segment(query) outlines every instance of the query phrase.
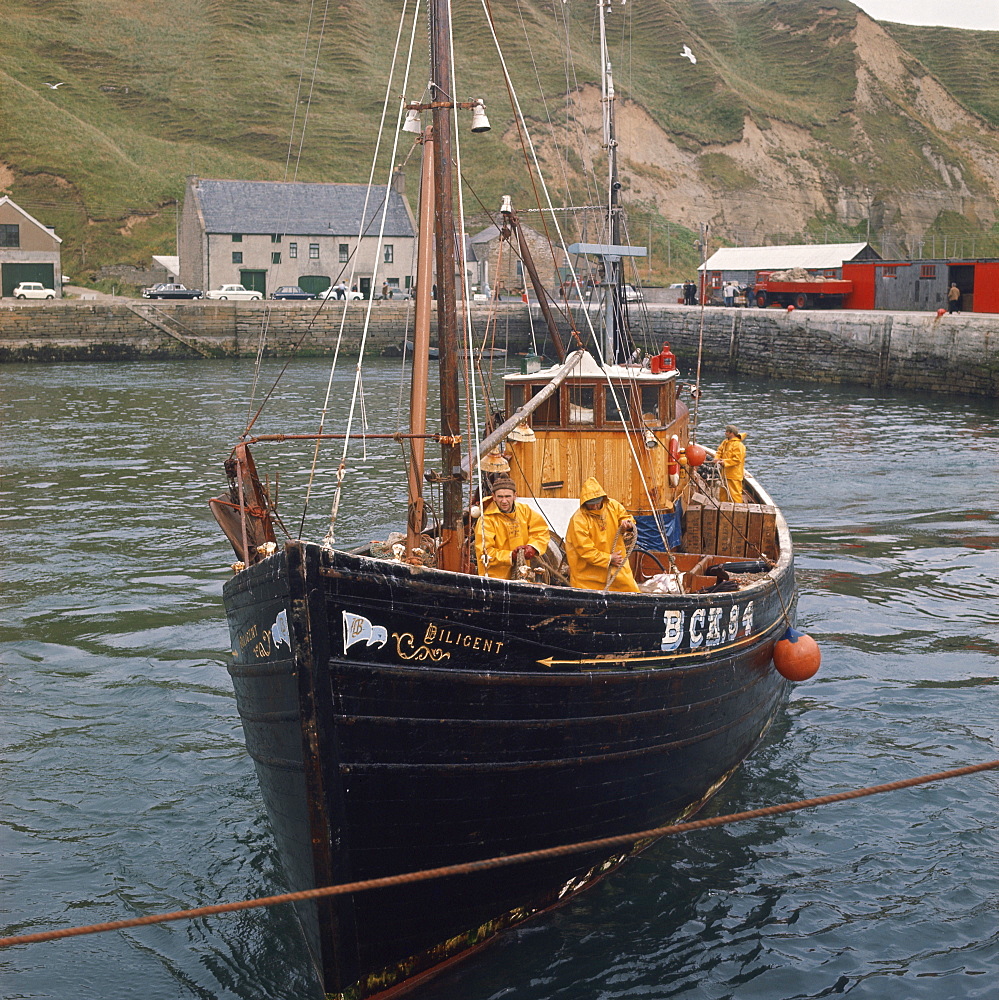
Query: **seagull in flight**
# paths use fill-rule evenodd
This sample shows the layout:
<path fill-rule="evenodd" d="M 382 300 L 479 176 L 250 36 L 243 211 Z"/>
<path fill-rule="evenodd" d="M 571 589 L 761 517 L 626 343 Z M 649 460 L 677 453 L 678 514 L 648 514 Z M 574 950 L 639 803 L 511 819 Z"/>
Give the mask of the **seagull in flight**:
<path fill-rule="evenodd" d="M 688 45 L 684 45 L 681 54 L 681 56 L 690 60 L 691 64 L 696 64 L 697 60 Z"/>
<path fill-rule="evenodd" d="M 54 84 L 45 82 L 45 86 L 51 89 L 56 90 L 60 87 L 64 85 L 64 82 Z"/>

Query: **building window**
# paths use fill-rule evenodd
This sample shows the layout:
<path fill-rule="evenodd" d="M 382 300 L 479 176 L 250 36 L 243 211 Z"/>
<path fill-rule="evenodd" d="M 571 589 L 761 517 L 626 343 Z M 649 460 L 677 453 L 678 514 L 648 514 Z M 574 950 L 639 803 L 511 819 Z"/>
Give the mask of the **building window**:
<path fill-rule="evenodd" d="M 282 240 L 282 234 L 271 234 L 270 238 L 272 243 L 280 243 Z"/>
<path fill-rule="evenodd" d="M 394 245 L 390 244 L 384 244 L 384 263 L 394 263 Z"/>
<path fill-rule="evenodd" d="M 281 264 L 281 252 L 272 252 L 271 259 L 271 264 Z"/>
<path fill-rule="evenodd" d="M 349 258 L 349 245 L 341 243 L 338 247 L 339 257 L 339 262 L 344 263 L 348 262 Z"/>
<path fill-rule="evenodd" d="M 882 277 L 887 278 L 895 278 L 897 275 L 897 266 L 885 266 L 882 271 Z"/>
<path fill-rule="evenodd" d="M 19 237 L 19 224 L 0 224 L 0 247 L 9 248 L 17 248 L 20 246 Z"/>
<path fill-rule="evenodd" d="M 242 252 L 232 252 L 232 263 L 237 264 L 243 264 L 243 256 Z"/>
<path fill-rule="evenodd" d="M 298 254 L 297 242 L 290 242 L 289 245 L 289 259 L 296 259 Z"/>
<path fill-rule="evenodd" d="M 243 234 L 235 234 L 235 233 L 231 235 L 231 241 L 235 243 L 242 242 L 243 238 Z"/>
<path fill-rule="evenodd" d="M 309 259 L 319 259 L 320 253 L 320 247 L 318 243 L 309 243 Z"/>
<path fill-rule="evenodd" d="M 922 279 L 936 279 L 936 265 L 930 264 L 921 264 L 920 277 Z"/>

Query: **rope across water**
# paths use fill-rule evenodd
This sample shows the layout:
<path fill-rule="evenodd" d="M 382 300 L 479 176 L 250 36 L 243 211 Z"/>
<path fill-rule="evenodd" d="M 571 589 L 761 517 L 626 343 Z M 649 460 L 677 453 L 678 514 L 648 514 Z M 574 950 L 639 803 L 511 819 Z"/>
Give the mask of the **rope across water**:
<path fill-rule="evenodd" d="M 646 840 L 776 815 L 913 787 L 999 768 L 999 759 L 987 762 L 878 785 L 731 814 L 660 827 L 638 832 L 450 866 L 254 899 L 84 926 L 0 938 L 0 947 L 28 944 L 187 919 L 193 919 L 231 912 L 315 899 L 413 883 L 592 851 L 627 847 Z"/>

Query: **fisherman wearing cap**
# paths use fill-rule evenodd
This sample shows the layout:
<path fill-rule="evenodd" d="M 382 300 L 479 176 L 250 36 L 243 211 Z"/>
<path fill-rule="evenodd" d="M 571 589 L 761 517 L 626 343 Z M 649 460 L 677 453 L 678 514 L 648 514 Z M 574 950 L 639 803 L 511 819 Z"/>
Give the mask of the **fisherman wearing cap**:
<path fill-rule="evenodd" d="M 624 532 L 635 528 L 635 524 L 624 505 L 608 496 L 595 478 L 591 477 L 585 481 L 581 492 L 579 509 L 572 515 L 566 533 L 566 553 L 572 586 L 590 590 L 624 592 L 640 592 L 632 573 L 623 536 Z"/>
<path fill-rule="evenodd" d="M 549 530 L 542 516 L 526 504 L 518 503 L 516 487 L 512 479 L 500 476 L 491 482 L 492 495 L 485 502 L 474 533 L 480 574 L 499 579 L 510 579 L 519 554 L 526 564 L 548 549 Z"/>
<path fill-rule="evenodd" d="M 719 445 L 715 453 L 715 464 L 718 468 L 722 478 L 722 484 L 719 495 L 719 501 L 726 502 L 743 503 L 743 490 L 744 468 L 746 449 L 744 443 L 747 433 L 740 433 L 736 425 L 730 424 L 725 427 L 725 439 Z"/>

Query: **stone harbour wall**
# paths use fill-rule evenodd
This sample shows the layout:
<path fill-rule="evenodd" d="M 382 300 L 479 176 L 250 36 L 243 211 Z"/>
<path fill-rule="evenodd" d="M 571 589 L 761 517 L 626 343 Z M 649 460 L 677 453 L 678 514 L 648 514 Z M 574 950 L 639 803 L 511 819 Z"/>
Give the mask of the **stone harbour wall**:
<path fill-rule="evenodd" d="M 999 316 L 972 314 L 806 310 L 695 308 L 655 303 L 644 307 L 652 333 L 647 348 L 654 351 L 668 341 L 685 375 L 694 376 L 699 341 L 703 343 L 702 371 L 764 378 L 862 384 L 877 387 L 999 397 Z M 331 303 L 317 313 L 316 302 L 156 302 L 117 299 L 104 301 L 65 301 L 0 304 L 0 362 L 119 360 L 255 356 L 262 336 L 265 356 L 284 357 L 297 350 L 303 356 L 332 356 L 341 333 L 342 304 Z M 340 354 L 356 357 L 364 335 L 368 354 L 398 355 L 411 334 L 412 302 L 374 302 L 365 335 L 367 302 L 348 303 Z M 532 324 L 542 352 L 553 357 L 537 307 L 530 318 L 521 303 L 500 304 L 488 343 L 517 355 L 530 349 Z M 472 323 L 477 343 L 482 344 L 490 314 L 487 306 L 472 306 Z"/>

